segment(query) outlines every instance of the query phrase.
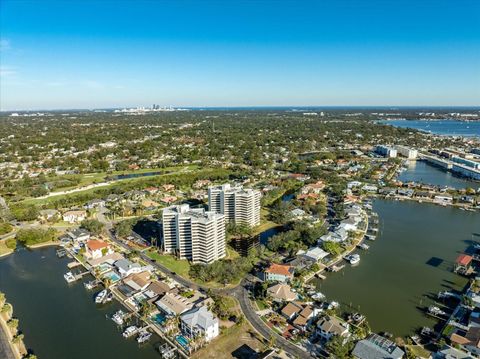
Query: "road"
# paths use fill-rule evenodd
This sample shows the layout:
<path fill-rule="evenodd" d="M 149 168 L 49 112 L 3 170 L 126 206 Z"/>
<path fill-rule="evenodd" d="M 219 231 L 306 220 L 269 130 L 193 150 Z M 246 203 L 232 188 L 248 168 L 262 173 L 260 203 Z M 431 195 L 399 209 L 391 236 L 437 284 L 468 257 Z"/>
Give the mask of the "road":
<path fill-rule="evenodd" d="M 272 335 L 275 339 L 275 346 L 282 349 L 291 355 L 298 358 L 314 358 L 310 354 L 303 350 L 299 347 L 279 335 L 267 326 L 257 314 L 251 303 L 248 295 L 248 291 L 245 287 L 246 284 L 243 280 L 241 285 L 230 291 L 230 294 L 234 296 L 239 301 L 242 312 L 255 330 L 268 340 Z"/>
<path fill-rule="evenodd" d="M 275 346 L 280 348 L 294 357 L 303 358 L 312 358 L 312 356 L 308 353 L 279 335 L 267 326 L 256 313 L 248 296 L 247 281 L 243 280 L 240 285 L 230 288 L 217 289 L 199 285 L 178 275 L 159 263 L 153 261 L 145 254 L 139 251 L 139 256 L 145 261 L 151 264 L 167 276 L 173 279 L 182 285 L 189 288 L 201 291 L 205 293 L 209 290 L 216 294 L 225 295 L 230 295 L 234 297 L 239 301 L 241 309 L 245 317 L 254 329 L 261 335 L 268 340 L 272 335 L 277 340 Z M 119 246 L 128 251 L 132 251 L 130 247 L 122 241 L 117 238 L 112 229 L 107 231 L 111 240 Z"/>

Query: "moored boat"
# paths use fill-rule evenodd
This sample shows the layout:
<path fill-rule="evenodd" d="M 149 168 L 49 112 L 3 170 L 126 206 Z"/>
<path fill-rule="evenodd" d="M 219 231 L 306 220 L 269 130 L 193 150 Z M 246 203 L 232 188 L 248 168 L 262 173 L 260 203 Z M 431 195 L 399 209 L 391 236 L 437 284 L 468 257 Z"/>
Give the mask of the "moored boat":
<path fill-rule="evenodd" d="M 72 272 L 68 272 L 64 274 L 64 278 L 68 283 L 72 283 L 72 282 L 76 281 L 76 279 Z"/>
<path fill-rule="evenodd" d="M 130 326 L 125 329 L 125 330 L 122 334 L 124 338 L 128 338 L 135 334 L 138 330 L 139 329 L 135 326 Z"/>
<path fill-rule="evenodd" d="M 95 302 L 98 304 L 103 304 L 105 301 L 108 295 L 108 293 L 107 289 L 105 289 L 103 290 L 97 294 L 95 298 Z"/>
<path fill-rule="evenodd" d="M 143 332 L 142 330 L 136 340 L 140 344 L 144 343 L 148 341 L 152 335 L 153 334 L 145 330 Z"/>

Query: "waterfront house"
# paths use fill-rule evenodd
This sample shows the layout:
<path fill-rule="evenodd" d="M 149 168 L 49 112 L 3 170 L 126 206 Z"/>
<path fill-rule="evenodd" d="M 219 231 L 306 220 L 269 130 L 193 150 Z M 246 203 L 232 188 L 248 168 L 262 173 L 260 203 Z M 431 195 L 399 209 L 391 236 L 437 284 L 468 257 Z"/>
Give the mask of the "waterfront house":
<path fill-rule="evenodd" d="M 433 359 L 472 359 L 476 358 L 473 355 L 447 345 L 445 345 L 442 349 L 433 354 Z"/>
<path fill-rule="evenodd" d="M 357 343 L 352 353 L 353 356 L 358 359 L 383 359 L 387 358 L 392 359 L 402 359 L 405 353 L 393 342 L 383 337 L 376 334 L 371 334 L 366 338 L 357 342 Z"/>
<path fill-rule="evenodd" d="M 374 185 L 369 185 L 367 184 L 363 186 L 362 189 L 364 191 L 372 193 L 377 193 L 378 189 L 378 187 Z"/>
<path fill-rule="evenodd" d="M 166 293 L 161 299 L 155 302 L 155 304 L 158 308 L 160 310 L 165 314 L 169 316 L 176 316 L 181 314 L 192 308 L 192 304 L 185 298 L 179 295 L 174 294 L 170 293 Z"/>
<path fill-rule="evenodd" d="M 301 255 L 306 258 L 309 259 L 314 262 L 318 262 L 320 261 L 329 255 L 329 253 L 325 251 L 321 248 L 317 246 L 316 247 L 312 247 L 307 251 L 302 253 L 302 251 L 296 254 Z"/>
<path fill-rule="evenodd" d="M 330 315 L 326 315 L 317 321 L 316 330 L 316 334 L 324 340 L 328 341 L 334 336 L 338 336 L 348 338 L 349 334 L 349 324 L 341 319 Z"/>
<path fill-rule="evenodd" d="M 86 230 L 82 228 L 77 228 L 68 232 L 68 235 L 72 241 L 78 243 L 82 242 L 84 243 L 90 239 L 90 233 Z"/>
<path fill-rule="evenodd" d="M 454 272 L 466 275 L 471 273 L 473 269 L 472 266 L 473 257 L 469 255 L 464 254 L 460 254 L 457 258 L 455 262 Z"/>
<path fill-rule="evenodd" d="M 113 252 L 113 251 L 108 243 L 103 241 L 97 240 L 88 240 L 85 246 L 85 257 L 88 259 L 97 259 Z"/>
<path fill-rule="evenodd" d="M 302 310 L 303 309 L 300 303 L 295 302 L 291 302 L 287 304 L 286 304 L 284 308 L 281 311 L 281 315 L 285 317 L 288 320 L 293 320 Z"/>
<path fill-rule="evenodd" d="M 162 281 L 154 281 L 150 283 L 149 284 L 145 290 L 144 293 L 149 299 L 150 300 L 155 300 L 161 296 L 169 292 L 173 292 L 177 290 L 173 288 L 172 288 L 166 283 Z"/>
<path fill-rule="evenodd" d="M 435 195 L 434 198 L 434 202 L 438 204 L 445 205 L 452 204 L 453 202 L 453 198 L 452 196 L 447 194 L 442 194 L 444 195 Z"/>
<path fill-rule="evenodd" d="M 297 297 L 296 293 L 293 292 L 291 288 L 288 284 L 283 284 L 279 283 L 267 288 L 267 295 L 271 297 L 274 301 L 282 302 L 283 301 L 292 301 L 296 299 Z"/>
<path fill-rule="evenodd" d="M 137 292 L 141 291 L 147 288 L 150 283 L 150 279 L 151 275 L 148 271 L 142 271 L 144 272 L 130 274 L 123 279 L 123 283 L 132 289 Z"/>
<path fill-rule="evenodd" d="M 285 265 L 272 263 L 268 268 L 264 270 L 264 281 L 268 281 L 287 282 L 293 279 L 294 272 L 294 268 L 289 265 Z"/>
<path fill-rule="evenodd" d="M 75 210 L 71 211 L 68 211 L 62 214 L 63 221 L 71 223 L 77 223 L 82 221 L 87 218 L 87 214 L 85 210 Z"/>
<path fill-rule="evenodd" d="M 321 309 L 314 307 L 310 305 L 304 305 L 302 310 L 298 313 L 297 317 L 292 322 L 293 326 L 302 331 L 305 331 L 310 322 L 321 312 Z"/>
<path fill-rule="evenodd" d="M 113 264 L 117 261 L 124 258 L 123 255 L 117 252 L 113 252 L 111 253 L 106 255 L 98 258 L 92 259 L 88 259 L 87 262 L 91 267 L 96 267 L 105 264 L 110 265 L 108 266 L 113 267 Z"/>
<path fill-rule="evenodd" d="M 134 273 L 138 273 L 142 271 L 140 264 L 131 262 L 127 259 L 124 258 L 119 260 L 114 263 L 114 266 L 122 277 L 125 277 L 129 275 Z"/>
<path fill-rule="evenodd" d="M 217 318 L 208 310 L 206 306 L 200 306 L 202 307 L 197 307 L 190 310 L 181 315 L 180 320 L 180 324 L 182 333 L 189 338 L 199 337 L 204 337 L 207 342 L 210 341 L 219 335 L 219 323 Z"/>

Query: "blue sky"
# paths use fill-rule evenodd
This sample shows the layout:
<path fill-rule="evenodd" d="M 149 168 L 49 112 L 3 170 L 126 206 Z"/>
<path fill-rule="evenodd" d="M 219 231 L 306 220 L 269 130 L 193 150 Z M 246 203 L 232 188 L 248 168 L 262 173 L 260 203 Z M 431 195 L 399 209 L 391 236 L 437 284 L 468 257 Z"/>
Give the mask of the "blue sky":
<path fill-rule="evenodd" d="M 480 0 L 396 0 L 264 1 L 260 0 L 186 1 L 67 0 L 47 1 L 0 0 L 0 106 L 2 110 L 29 109 L 118 107 L 156 104 L 182 106 L 419 105 L 480 105 Z"/>

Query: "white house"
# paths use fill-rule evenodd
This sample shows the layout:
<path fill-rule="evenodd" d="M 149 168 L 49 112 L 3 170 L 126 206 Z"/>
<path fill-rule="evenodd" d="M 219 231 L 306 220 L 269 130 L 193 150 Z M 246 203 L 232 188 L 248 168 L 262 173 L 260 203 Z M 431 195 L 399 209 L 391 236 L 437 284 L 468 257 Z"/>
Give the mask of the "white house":
<path fill-rule="evenodd" d="M 190 310 L 181 315 L 180 319 L 182 332 L 188 337 L 191 338 L 198 336 L 203 336 L 206 341 L 210 341 L 219 335 L 219 326 L 218 319 L 214 317 L 212 313 L 204 306 L 201 306 Z"/>
<path fill-rule="evenodd" d="M 113 251 L 108 243 L 103 241 L 95 240 L 88 240 L 85 247 L 85 254 L 86 258 L 91 259 L 97 259 L 109 254 L 111 254 Z"/>
<path fill-rule="evenodd" d="M 82 210 L 77 210 L 73 211 L 68 211 L 62 214 L 63 221 L 71 223 L 77 223 L 82 221 L 86 219 L 87 215 L 86 211 Z"/>
<path fill-rule="evenodd" d="M 130 261 L 127 259 L 120 259 L 114 263 L 114 266 L 122 277 L 125 277 L 131 274 L 138 273 L 142 272 L 142 268 L 139 263 L 134 263 Z"/>

